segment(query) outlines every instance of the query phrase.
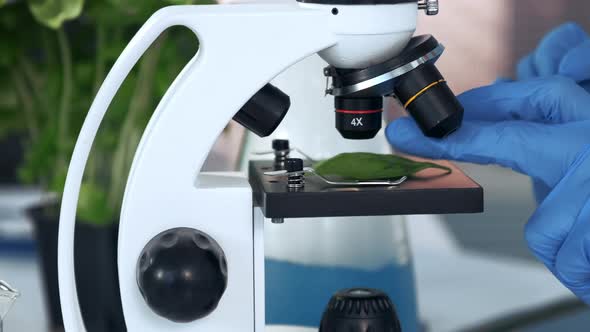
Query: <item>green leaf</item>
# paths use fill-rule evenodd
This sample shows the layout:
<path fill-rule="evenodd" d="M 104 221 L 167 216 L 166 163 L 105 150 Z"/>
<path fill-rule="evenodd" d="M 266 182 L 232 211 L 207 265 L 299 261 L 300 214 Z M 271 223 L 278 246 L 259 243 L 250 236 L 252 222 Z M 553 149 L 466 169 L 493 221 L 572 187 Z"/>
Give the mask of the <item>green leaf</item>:
<path fill-rule="evenodd" d="M 79 220 L 90 224 L 99 225 L 109 225 L 113 223 L 115 219 L 114 216 L 115 214 L 109 206 L 106 191 L 96 185 L 91 183 L 83 183 L 81 186 L 77 214 Z"/>
<path fill-rule="evenodd" d="M 58 29 L 62 25 L 64 21 L 77 18 L 81 13 L 84 4 L 84 0 L 29 0 L 29 7 L 34 16 L 38 21 L 47 26 L 54 29 Z"/>
<path fill-rule="evenodd" d="M 0 7 L 4 6 L 6 4 L 6 0 L 0 0 Z"/>
<path fill-rule="evenodd" d="M 391 154 L 385 155 L 369 153 L 344 153 L 327 160 L 320 162 L 314 166 L 315 171 L 323 176 L 329 177 L 334 176 L 347 180 L 371 181 L 372 180 L 389 180 L 398 179 L 404 176 L 411 176 L 423 170 L 432 168 L 444 170 L 447 174 L 453 172 L 450 168 L 429 162 L 419 162 Z"/>

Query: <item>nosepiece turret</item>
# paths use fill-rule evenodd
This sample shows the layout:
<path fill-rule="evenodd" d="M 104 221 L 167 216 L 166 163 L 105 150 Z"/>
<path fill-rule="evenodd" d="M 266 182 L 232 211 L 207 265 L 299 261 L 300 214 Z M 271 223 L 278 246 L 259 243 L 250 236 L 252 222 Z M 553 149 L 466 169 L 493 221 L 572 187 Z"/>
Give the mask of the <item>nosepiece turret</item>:
<path fill-rule="evenodd" d="M 350 130 L 342 130 L 343 113 L 339 107 L 345 99 L 350 106 L 368 99 L 374 100 L 388 96 L 396 96 L 427 137 L 444 138 L 459 128 L 463 119 L 463 108 L 441 74 L 436 67 L 435 63 L 444 51 L 444 46 L 433 37 L 429 35 L 413 37 L 401 54 L 381 63 L 361 69 L 344 69 L 331 66 L 324 70 L 324 75 L 332 79 L 332 85 L 325 93 L 335 96 L 336 104 L 336 127 L 345 139 L 365 139 L 374 138 L 381 126 L 381 110 L 375 107 L 362 110 L 353 109 L 355 117 L 346 120 L 351 124 L 345 129 L 354 129 L 355 134 L 350 136 Z M 344 114 L 353 113 L 347 110 Z"/>

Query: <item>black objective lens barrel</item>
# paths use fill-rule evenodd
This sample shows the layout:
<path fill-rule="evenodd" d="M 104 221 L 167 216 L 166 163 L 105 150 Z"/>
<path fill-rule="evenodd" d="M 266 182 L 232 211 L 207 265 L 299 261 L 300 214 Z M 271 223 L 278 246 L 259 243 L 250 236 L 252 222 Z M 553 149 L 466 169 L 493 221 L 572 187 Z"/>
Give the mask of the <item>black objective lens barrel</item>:
<path fill-rule="evenodd" d="M 343 137 L 347 139 L 353 139 L 357 140 L 374 138 L 380 130 L 382 126 L 382 119 L 383 97 L 379 96 L 380 97 L 362 98 L 335 97 L 335 110 L 336 127 Z"/>
<path fill-rule="evenodd" d="M 284 118 L 290 107 L 290 97 L 281 91 L 281 90 L 270 84 L 266 84 L 263 88 L 256 93 L 240 110 L 233 118 L 234 120 L 261 137 L 269 136 L 277 128 Z"/>
<path fill-rule="evenodd" d="M 447 136 L 459 128 L 462 122 L 464 109 L 448 86 L 442 75 L 435 66 L 434 64 L 430 63 L 421 66 L 398 78 L 395 90 L 396 94 L 404 106 L 417 123 L 426 136 L 438 138 L 442 138 Z"/>

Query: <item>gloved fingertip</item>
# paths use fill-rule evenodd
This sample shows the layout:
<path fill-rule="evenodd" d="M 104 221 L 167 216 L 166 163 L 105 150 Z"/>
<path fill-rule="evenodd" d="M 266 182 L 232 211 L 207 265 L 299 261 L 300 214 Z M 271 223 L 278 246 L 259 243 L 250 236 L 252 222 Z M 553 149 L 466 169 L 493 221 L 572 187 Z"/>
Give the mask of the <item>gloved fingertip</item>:
<path fill-rule="evenodd" d="M 541 76 L 548 76 L 558 74 L 560 65 L 564 57 L 568 52 L 581 44 L 589 38 L 586 33 L 577 23 L 567 23 L 558 27 L 552 31 L 542 40 L 533 56 L 534 65 L 537 72 Z"/>
<path fill-rule="evenodd" d="M 533 78 L 538 77 L 538 73 L 534 63 L 533 54 L 530 54 L 519 61 L 516 67 L 517 75 L 518 80 L 525 80 Z"/>
<path fill-rule="evenodd" d="M 583 27 L 575 22 L 571 21 L 563 24 L 555 28 L 549 35 L 551 35 L 557 39 L 562 38 L 560 39 L 574 40 L 574 39 L 578 40 L 582 40 L 590 37 Z"/>
<path fill-rule="evenodd" d="M 499 77 L 491 84 L 494 85 L 506 83 L 510 83 L 514 82 L 514 80 L 510 78 L 504 77 Z"/>
<path fill-rule="evenodd" d="M 586 81 L 590 79 L 590 62 L 587 60 L 590 56 L 590 39 L 588 39 L 581 44 L 568 52 L 561 61 L 558 71 L 560 75 L 563 75 L 571 78 L 578 82 Z"/>
<path fill-rule="evenodd" d="M 386 135 L 391 145 L 398 151 L 409 154 L 434 159 L 442 159 L 443 156 L 448 147 L 448 143 L 455 134 L 446 139 L 436 139 L 425 136 L 413 119 L 406 117 L 392 122 L 386 129 Z"/>
<path fill-rule="evenodd" d="M 397 148 L 402 149 L 411 142 L 422 135 L 422 133 L 416 124 L 411 118 L 407 117 L 402 117 L 392 122 L 387 126 L 386 131 L 386 135 L 389 141 L 393 146 Z"/>

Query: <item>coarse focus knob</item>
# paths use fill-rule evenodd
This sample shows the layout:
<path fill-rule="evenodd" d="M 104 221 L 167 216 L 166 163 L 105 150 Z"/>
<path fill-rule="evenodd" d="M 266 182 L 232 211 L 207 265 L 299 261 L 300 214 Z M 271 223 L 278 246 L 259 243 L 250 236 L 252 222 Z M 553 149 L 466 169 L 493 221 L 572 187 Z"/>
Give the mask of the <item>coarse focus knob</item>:
<path fill-rule="evenodd" d="M 303 161 L 302 159 L 298 158 L 289 158 L 285 160 L 285 170 L 290 173 L 293 172 L 299 172 L 303 171 L 304 166 Z"/>
<path fill-rule="evenodd" d="M 286 151 L 290 149 L 290 145 L 289 140 L 283 139 L 274 139 L 272 142 L 272 149 L 275 151 Z"/>
<path fill-rule="evenodd" d="M 319 332 L 371 332 L 375 331 L 384 332 L 401 332 L 401 326 L 393 304 L 386 294 L 378 290 L 362 288 L 348 289 L 340 291 L 332 297 L 323 315 Z"/>
<path fill-rule="evenodd" d="M 174 228 L 161 233 L 152 239 L 144 248 L 140 256 L 137 267 L 137 282 L 142 295 L 149 307 L 157 314 L 174 322 L 190 322 L 204 317 L 215 310 L 226 289 L 227 283 L 227 265 L 225 256 L 222 249 L 215 240 L 203 232 L 190 228 Z"/>

